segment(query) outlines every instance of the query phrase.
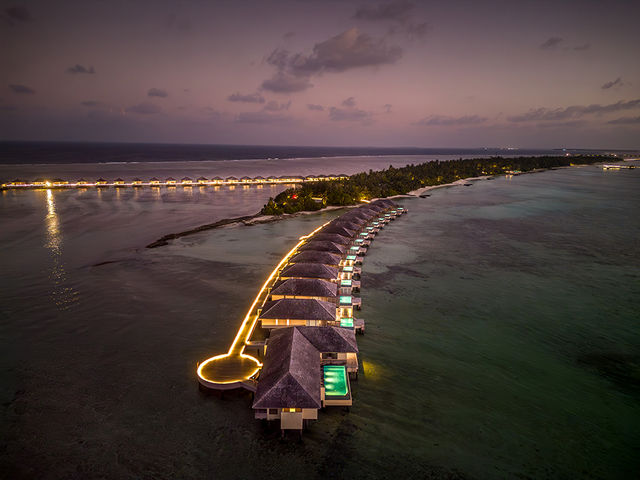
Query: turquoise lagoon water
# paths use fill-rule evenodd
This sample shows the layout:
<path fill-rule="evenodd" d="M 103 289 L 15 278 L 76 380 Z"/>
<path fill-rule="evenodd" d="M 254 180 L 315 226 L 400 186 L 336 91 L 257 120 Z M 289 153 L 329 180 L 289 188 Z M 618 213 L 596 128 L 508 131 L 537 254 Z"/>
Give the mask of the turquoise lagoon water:
<path fill-rule="evenodd" d="M 411 212 L 382 229 L 365 259 L 362 280 L 362 316 L 367 322 L 366 336 L 358 337 L 362 369 L 358 380 L 351 382 L 354 403 L 349 413 L 339 408 L 324 411 L 300 440 L 291 435 L 281 442 L 278 432 L 252 419 L 250 394 L 205 395 L 196 388 L 195 363 L 227 349 L 253 296 L 277 261 L 304 234 L 340 213 L 331 211 L 258 226 L 224 228 L 183 238 L 154 251 L 141 248 L 159 235 L 225 217 L 254 212 L 272 192 L 255 189 L 184 195 L 180 191 L 118 199 L 116 191 L 3 193 L 0 197 L 2 275 L 0 279 L 1 477 L 12 478 L 328 478 L 631 478 L 638 472 L 640 436 L 640 216 L 640 171 L 604 172 L 595 166 L 557 170 L 434 190 L 428 198 L 398 200 Z"/>

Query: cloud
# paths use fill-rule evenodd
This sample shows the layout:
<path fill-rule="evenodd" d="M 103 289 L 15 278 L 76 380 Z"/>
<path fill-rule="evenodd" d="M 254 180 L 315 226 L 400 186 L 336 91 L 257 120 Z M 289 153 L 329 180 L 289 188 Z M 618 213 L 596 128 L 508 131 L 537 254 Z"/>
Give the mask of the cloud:
<path fill-rule="evenodd" d="M 290 123 L 293 119 L 291 116 L 282 114 L 275 114 L 263 111 L 259 111 L 257 112 L 244 112 L 239 114 L 236 118 L 236 123 L 255 124 L 277 124 Z"/>
<path fill-rule="evenodd" d="M 589 50 L 591 46 L 590 43 L 587 43 L 573 47 L 573 50 L 578 51 L 580 51 Z"/>
<path fill-rule="evenodd" d="M 470 115 L 458 117 L 454 117 L 439 115 L 431 115 L 420 120 L 414 123 L 415 125 L 432 126 L 458 126 L 475 125 L 483 123 L 487 121 L 487 118 L 476 115 Z"/>
<path fill-rule="evenodd" d="M 19 5 L 15 5 L 17 6 L 12 6 L 5 9 L 2 16 L 5 18 L 6 22 L 10 25 L 14 25 L 18 23 L 23 23 L 30 22 L 32 19 L 31 15 L 29 11 L 26 7 Z"/>
<path fill-rule="evenodd" d="M 552 50 L 558 48 L 559 46 L 563 41 L 564 40 L 560 37 L 553 36 L 548 39 L 539 46 L 540 49 L 545 50 Z"/>
<path fill-rule="evenodd" d="M 315 45 L 311 55 L 298 54 L 292 57 L 290 62 L 289 67 L 294 74 L 312 74 L 324 72 L 342 72 L 359 67 L 376 66 L 394 63 L 402 57 L 402 50 L 399 46 L 388 46 L 384 39 L 375 39 L 366 34 L 361 32 L 355 27 L 336 36 Z"/>
<path fill-rule="evenodd" d="M 640 125 L 640 116 L 636 117 L 624 117 L 612 120 L 607 122 L 608 124 L 617 125 Z"/>
<path fill-rule="evenodd" d="M 621 111 L 637 108 L 640 108 L 640 99 L 629 101 L 620 101 L 616 103 L 605 105 L 594 104 L 586 106 L 577 105 L 564 108 L 549 109 L 545 108 L 532 109 L 523 114 L 508 117 L 509 122 L 547 121 L 556 121 L 580 118 L 587 115 L 599 115 Z"/>
<path fill-rule="evenodd" d="M 405 0 L 395 0 L 388 2 L 384 2 L 374 6 L 369 5 L 363 6 L 357 9 L 353 17 L 355 19 L 375 21 L 396 20 L 404 21 L 415 5 L 411 1 Z"/>
<path fill-rule="evenodd" d="M 623 81 L 622 80 L 620 76 L 613 81 L 611 81 L 604 83 L 601 87 L 601 89 L 605 90 L 610 89 L 614 87 L 618 88 L 624 85 Z"/>
<path fill-rule="evenodd" d="M 262 89 L 278 93 L 293 93 L 302 91 L 312 87 L 313 85 L 307 77 L 297 77 L 283 71 L 278 71 L 273 77 L 264 81 L 261 86 Z"/>
<path fill-rule="evenodd" d="M 88 68 L 87 68 L 82 65 L 78 64 L 75 64 L 77 65 L 67 68 L 66 72 L 72 74 L 95 74 L 95 71 L 93 65 Z"/>
<path fill-rule="evenodd" d="M 402 56 L 402 50 L 399 46 L 388 45 L 385 39 L 376 39 L 360 31 L 356 28 L 352 28 L 340 34 L 322 42 L 315 44 L 310 54 L 298 53 L 292 54 L 286 50 L 280 48 L 276 49 L 267 57 L 266 62 L 277 70 L 273 77 L 261 83 L 263 89 L 281 93 L 288 93 L 306 90 L 312 86 L 309 80 L 311 76 L 329 72 L 337 73 L 361 67 L 376 66 L 396 63 Z"/>
<path fill-rule="evenodd" d="M 325 109 L 322 105 L 314 104 L 307 104 L 307 108 L 312 111 L 324 111 Z"/>
<path fill-rule="evenodd" d="M 352 108 L 343 109 L 335 107 L 330 107 L 329 112 L 329 119 L 333 121 L 338 121 L 361 122 L 366 125 L 369 125 L 373 123 L 372 113 L 360 109 Z"/>
<path fill-rule="evenodd" d="M 389 33 L 393 34 L 399 31 L 403 31 L 411 37 L 424 37 L 428 32 L 428 26 L 427 22 L 414 23 L 411 19 L 414 15 L 412 11 L 415 7 L 414 3 L 408 0 L 393 0 L 389 2 L 384 2 L 377 5 L 369 5 L 363 6 L 357 9 L 353 17 L 354 19 L 378 22 L 392 22 L 396 25 L 390 28 Z"/>
<path fill-rule="evenodd" d="M 161 107 L 150 103 L 144 102 L 139 104 L 126 108 L 126 113 L 133 113 L 147 115 L 157 114 L 162 111 Z"/>
<path fill-rule="evenodd" d="M 164 98 L 168 97 L 168 93 L 164 90 L 156 88 L 150 88 L 148 91 L 147 96 L 150 97 L 155 97 Z"/>
<path fill-rule="evenodd" d="M 297 34 L 291 30 L 283 35 L 283 39 L 288 40 L 292 38 Z"/>
<path fill-rule="evenodd" d="M 342 101 L 342 105 L 349 108 L 354 107 L 356 106 L 356 102 L 354 97 L 350 97 Z"/>
<path fill-rule="evenodd" d="M 242 94 L 237 92 L 228 96 L 226 100 L 233 102 L 256 103 L 262 104 L 265 103 L 265 98 L 261 94 L 257 93 L 247 94 Z"/>
<path fill-rule="evenodd" d="M 10 84 L 9 87 L 13 92 L 13 93 L 20 94 L 35 94 L 35 90 L 31 88 L 24 85 L 16 84 Z"/>
<path fill-rule="evenodd" d="M 270 101 L 264 106 L 263 111 L 267 111 L 274 112 L 279 111 L 288 110 L 291 105 L 292 102 L 290 101 L 286 103 L 279 103 L 275 101 Z"/>

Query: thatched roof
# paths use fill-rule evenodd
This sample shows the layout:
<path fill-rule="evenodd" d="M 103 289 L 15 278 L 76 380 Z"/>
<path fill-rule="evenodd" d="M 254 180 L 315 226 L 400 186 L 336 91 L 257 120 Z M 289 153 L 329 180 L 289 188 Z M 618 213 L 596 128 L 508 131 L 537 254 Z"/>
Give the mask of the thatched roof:
<path fill-rule="evenodd" d="M 320 327 L 302 326 L 300 327 L 295 327 L 319 352 L 324 353 L 338 352 L 339 353 L 359 353 L 354 330 L 340 327 Z"/>
<path fill-rule="evenodd" d="M 315 263 L 298 263 L 296 264 L 289 265 L 280 272 L 280 277 L 301 278 L 318 278 L 331 280 L 338 278 L 338 269 L 321 264 Z"/>
<path fill-rule="evenodd" d="M 351 243 L 352 239 L 348 237 L 337 234 L 325 233 L 318 233 L 311 238 L 314 240 L 318 240 L 329 241 L 339 245 L 347 245 Z"/>
<path fill-rule="evenodd" d="M 321 379 L 320 356 L 317 349 L 295 328 L 283 328 L 272 331 L 269 341 L 268 346 L 254 399 L 253 408 L 313 408 L 317 409 L 321 407 Z"/>
<path fill-rule="evenodd" d="M 332 303 L 324 301 L 312 299 L 283 299 L 279 300 L 265 302 L 259 319 L 278 319 L 336 321 L 336 305 Z"/>
<path fill-rule="evenodd" d="M 327 265 L 335 266 L 339 265 L 340 261 L 340 256 L 328 252 L 322 251 L 307 250 L 299 253 L 292 257 L 289 262 L 293 264 L 300 263 L 317 263 Z"/>
<path fill-rule="evenodd" d="M 328 233 L 341 235 L 347 237 L 354 237 L 355 231 L 348 229 L 338 225 L 333 224 L 329 224 L 319 231 L 318 234 L 323 233 Z"/>
<path fill-rule="evenodd" d="M 308 250 L 325 251 L 331 253 L 337 253 L 342 254 L 346 250 L 345 246 L 336 244 L 332 242 L 320 240 L 312 240 L 302 245 L 299 249 L 300 252 Z"/>
<path fill-rule="evenodd" d="M 318 279 L 287 279 L 276 283 L 271 291 L 271 295 L 292 295 L 312 297 L 336 297 L 338 288 L 336 283 L 330 282 L 326 280 Z"/>
<path fill-rule="evenodd" d="M 350 230 L 354 231 L 354 232 L 359 230 L 362 228 L 361 225 L 351 221 L 347 219 L 342 220 L 340 217 L 332 222 L 331 223 L 332 225 L 341 227 Z"/>
<path fill-rule="evenodd" d="M 386 208 L 390 208 L 397 207 L 396 203 L 389 199 L 379 199 L 370 203 L 370 204 L 375 205 L 380 205 Z"/>

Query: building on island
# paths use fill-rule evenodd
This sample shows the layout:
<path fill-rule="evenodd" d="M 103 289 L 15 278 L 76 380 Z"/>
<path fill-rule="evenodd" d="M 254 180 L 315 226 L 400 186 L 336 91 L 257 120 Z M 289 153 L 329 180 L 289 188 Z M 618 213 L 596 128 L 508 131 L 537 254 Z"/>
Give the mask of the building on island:
<path fill-rule="evenodd" d="M 279 300 L 273 300 L 265 302 L 259 314 L 259 319 L 263 328 L 275 328 L 289 326 L 317 326 L 336 325 L 338 321 L 336 304 L 320 300 L 310 299 L 298 299 L 284 298 Z"/>

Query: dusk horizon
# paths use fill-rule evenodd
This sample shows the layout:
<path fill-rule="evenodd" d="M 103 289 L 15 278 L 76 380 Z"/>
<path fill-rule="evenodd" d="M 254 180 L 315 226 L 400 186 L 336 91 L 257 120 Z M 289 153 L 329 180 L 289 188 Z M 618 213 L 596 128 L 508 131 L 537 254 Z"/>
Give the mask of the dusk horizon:
<path fill-rule="evenodd" d="M 640 35 L 633 24 L 640 10 L 637 4 L 623 0 L 611 2 L 485 2 L 481 5 L 462 1 L 440 5 L 404 0 L 377 3 L 353 1 L 323 2 L 288 0 L 268 2 L 172 3 L 65 2 L 64 10 L 36 0 L 15 5 L 5 1 L 0 36 L 7 48 L 0 57 L 0 140 L 37 140 L 274 145 L 399 146 L 474 147 L 480 145 L 528 148 L 560 148 L 569 145 L 587 149 L 637 148 L 640 129 L 640 66 L 632 46 L 640 44 Z"/>

